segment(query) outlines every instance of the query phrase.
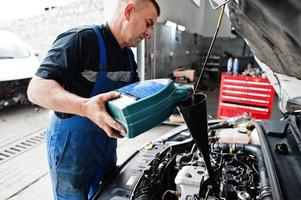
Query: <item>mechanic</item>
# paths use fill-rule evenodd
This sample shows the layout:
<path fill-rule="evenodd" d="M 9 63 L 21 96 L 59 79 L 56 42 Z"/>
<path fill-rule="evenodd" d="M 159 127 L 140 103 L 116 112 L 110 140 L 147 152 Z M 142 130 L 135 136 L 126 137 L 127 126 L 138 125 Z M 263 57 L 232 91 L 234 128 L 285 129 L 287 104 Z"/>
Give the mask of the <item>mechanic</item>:
<path fill-rule="evenodd" d="M 124 127 L 113 119 L 106 111 L 106 101 L 117 98 L 121 95 L 113 90 L 125 85 L 139 80 L 133 54 L 129 47 L 136 47 L 145 38 L 151 38 L 152 28 L 161 12 L 156 0 L 118 0 L 117 7 L 111 20 L 100 26 L 83 26 L 72 29 L 59 35 L 31 81 L 28 90 L 28 98 L 34 103 L 51 110 L 55 111 L 47 131 L 47 151 L 54 196 L 57 200 L 68 199 L 76 200 L 88 199 L 97 191 L 99 183 L 116 166 L 116 139 L 120 137 L 118 131 L 125 132 Z"/>

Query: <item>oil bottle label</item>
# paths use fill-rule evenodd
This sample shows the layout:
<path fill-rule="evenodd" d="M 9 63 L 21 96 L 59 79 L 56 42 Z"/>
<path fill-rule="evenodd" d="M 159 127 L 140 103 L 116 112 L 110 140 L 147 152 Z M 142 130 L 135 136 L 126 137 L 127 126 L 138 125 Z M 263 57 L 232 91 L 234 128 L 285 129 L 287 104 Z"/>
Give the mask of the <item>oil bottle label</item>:
<path fill-rule="evenodd" d="M 137 84 L 132 84 L 130 85 L 119 89 L 119 92 L 124 95 L 128 96 L 136 100 L 142 99 L 148 97 L 157 93 L 163 90 L 168 82 L 157 81 L 153 80 L 149 80 L 149 81 L 138 82 Z"/>

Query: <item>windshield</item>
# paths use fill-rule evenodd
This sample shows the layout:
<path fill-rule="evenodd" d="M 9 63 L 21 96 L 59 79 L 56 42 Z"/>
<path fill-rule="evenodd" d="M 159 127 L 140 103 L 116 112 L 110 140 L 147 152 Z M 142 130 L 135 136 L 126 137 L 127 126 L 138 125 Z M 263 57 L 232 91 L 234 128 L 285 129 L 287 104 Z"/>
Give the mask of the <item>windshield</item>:
<path fill-rule="evenodd" d="M 18 44 L 10 43 L 0 43 L 0 59 L 7 59 L 18 58 L 22 58 L 30 56 L 30 54 L 28 50 L 22 46 Z"/>

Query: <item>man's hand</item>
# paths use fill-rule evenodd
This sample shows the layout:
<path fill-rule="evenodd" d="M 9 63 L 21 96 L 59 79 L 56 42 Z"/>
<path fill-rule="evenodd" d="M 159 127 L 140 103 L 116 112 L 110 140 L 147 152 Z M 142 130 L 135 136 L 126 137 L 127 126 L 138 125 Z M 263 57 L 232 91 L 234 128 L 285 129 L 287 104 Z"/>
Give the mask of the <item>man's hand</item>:
<path fill-rule="evenodd" d="M 28 88 L 28 96 L 31 102 L 49 109 L 59 112 L 70 113 L 87 117 L 106 132 L 109 137 L 116 138 L 122 137 L 116 132 L 126 132 L 122 125 L 117 122 L 107 113 L 106 106 L 106 102 L 112 99 L 118 98 L 120 94 L 116 92 L 111 92 L 105 93 L 95 96 L 91 98 L 86 98 L 80 97 L 67 91 L 59 84 L 55 81 L 41 78 L 36 76 L 34 76 L 31 81 Z"/>
<path fill-rule="evenodd" d="M 114 138 L 118 138 L 122 137 L 115 131 L 123 132 L 126 132 L 123 126 L 113 119 L 108 113 L 106 109 L 106 102 L 112 99 L 120 98 L 120 94 L 116 92 L 109 92 L 107 93 L 99 94 L 99 95 L 92 97 L 86 102 L 84 104 L 82 109 L 83 109 L 84 116 L 88 117 L 91 120 L 97 125 L 105 131 L 109 137 Z"/>

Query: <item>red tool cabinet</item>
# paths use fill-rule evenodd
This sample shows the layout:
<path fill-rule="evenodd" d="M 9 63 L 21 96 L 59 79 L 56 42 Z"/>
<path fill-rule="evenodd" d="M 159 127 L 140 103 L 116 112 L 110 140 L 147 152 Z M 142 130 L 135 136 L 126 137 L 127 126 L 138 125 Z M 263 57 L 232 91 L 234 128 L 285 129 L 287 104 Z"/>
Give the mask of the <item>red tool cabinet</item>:
<path fill-rule="evenodd" d="M 226 118 L 230 117 L 239 116 L 247 112 L 252 118 L 257 119 L 269 119 L 272 111 L 274 96 L 274 89 L 267 78 L 262 78 L 247 76 L 236 75 L 222 74 L 220 88 L 219 101 L 217 118 Z"/>

